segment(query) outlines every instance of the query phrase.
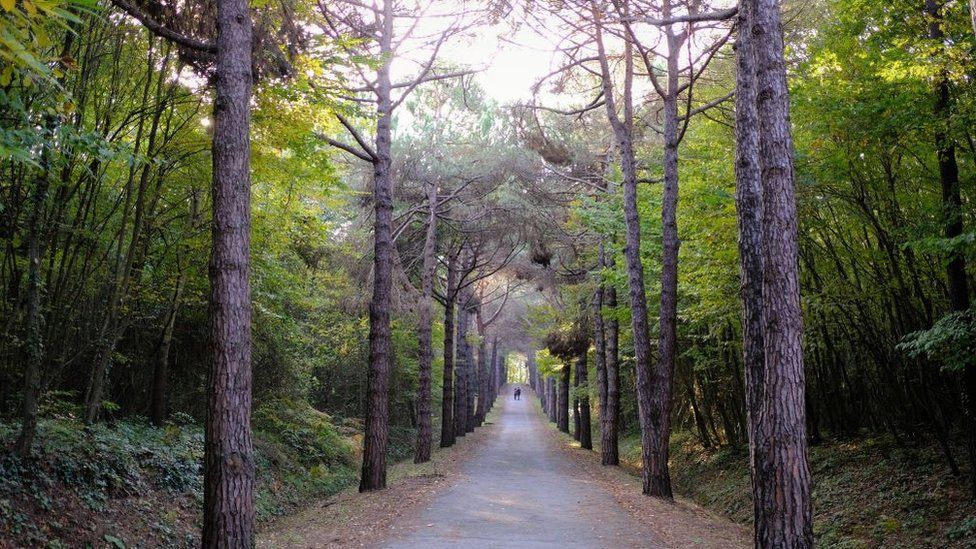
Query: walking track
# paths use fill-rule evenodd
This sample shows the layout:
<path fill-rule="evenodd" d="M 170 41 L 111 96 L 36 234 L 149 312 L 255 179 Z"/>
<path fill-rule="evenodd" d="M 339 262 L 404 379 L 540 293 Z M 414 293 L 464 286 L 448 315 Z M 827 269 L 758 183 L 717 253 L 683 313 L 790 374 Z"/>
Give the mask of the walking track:
<path fill-rule="evenodd" d="M 588 548 L 663 547 L 646 529 L 641 527 L 612 497 L 597 484 L 573 474 L 574 468 L 568 457 L 552 447 L 544 421 L 531 401 L 532 393 L 526 389 L 521 400 L 513 401 L 510 390 L 495 404 L 500 408 L 494 417 L 495 425 L 487 427 L 492 430 L 479 453 L 462 467 L 460 480 L 437 496 L 427 508 L 398 527 L 398 535 L 388 540 L 386 547 L 391 549 L 464 547 L 531 548 L 584 547 Z"/>

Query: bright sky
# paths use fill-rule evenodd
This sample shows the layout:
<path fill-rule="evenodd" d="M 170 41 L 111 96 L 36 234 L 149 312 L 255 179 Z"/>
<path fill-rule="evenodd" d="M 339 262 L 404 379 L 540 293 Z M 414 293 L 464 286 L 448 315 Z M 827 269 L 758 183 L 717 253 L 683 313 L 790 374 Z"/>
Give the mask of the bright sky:
<path fill-rule="evenodd" d="M 531 87 L 543 76 L 549 73 L 561 59 L 555 57 L 548 42 L 533 32 L 521 31 L 507 41 L 500 39 L 500 35 L 508 32 L 507 25 L 499 25 L 479 30 L 477 37 L 460 39 L 449 45 L 444 54 L 443 58 L 453 63 L 476 66 L 477 60 L 483 60 L 480 64 L 488 67 L 474 77 L 489 96 L 502 103 L 510 103 L 531 98 Z M 517 44 L 512 43 L 513 38 Z"/>
<path fill-rule="evenodd" d="M 525 27 L 512 33 L 512 26 L 520 8 L 514 8 L 509 17 L 494 25 L 478 25 L 464 36 L 456 36 L 443 45 L 438 57 L 441 64 L 462 66 L 481 71 L 474 77 L 490 97 L 502 103 L 510 103 L 531 98 L 531 86 L 564 60 L 554 55 L 552 41 Z M 415 35 L 428 36 L 443 28 L 449 21 L 439 15 L 462 11 L 464 2 L 450 1 L 439 1 L 432 9 L 434 17 L 426 18 L 417 27 Z M 407 53 L 404 57 L 417 60 L 413 63 L 405 62 L 394 63 L 395 79 L 405 79 L 417 73 L 417 62 L 425 61 L 429 50 L 425 48 L 413 54 Z"/>

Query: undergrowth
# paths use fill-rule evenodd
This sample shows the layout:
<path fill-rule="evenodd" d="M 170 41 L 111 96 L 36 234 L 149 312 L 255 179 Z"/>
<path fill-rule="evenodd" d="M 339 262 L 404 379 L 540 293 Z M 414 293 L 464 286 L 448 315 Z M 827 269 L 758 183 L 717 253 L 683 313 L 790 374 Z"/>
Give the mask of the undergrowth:
<path fill-rule="evenodd" d="M 951 475 L 941 452 L 933 445 L 925 444 L 903 448 L 886 438 L 864 438 L 853 440 L 831 440 L 810 448 L 810 458 L 813 481 L 814 529 L 818 547 L 847 548 L 880 547 L 976 547 L 976 505 L 969 497 L 966 477 Z M 670 469 L 675 492 L 740 523 L 751 523 L 752 506 L 746 447 L 733 447 L 705 450 L 692 434 L 674 433 L 672 439 Z M 621 456 L 630 466 L 640 466 L 639 437 L 628 437 L 621 440 Z M 957 459 L 965 456 L 961 447 L 956 449 Z"/>
<path fill-rule="evenodd" d="M 141 418 L 89 426 L 68 418 L 41 420 L 33 455 L 22 461 L 5 451 L 0 459 L 0 541 L 23 547 L 125 547 L 130 546 L 193 547 L 199 544 L 203 481 L 203 429 L 186 415 L 178 414 L 163 428 L 151 427 Z M 257 482 L 254 507 L 261 522 L 342 490 L 357 481 L 359 421 L 337 421 L 303 403 L 277 400 L 255 409 L 253 421 Z M 9 448 L 17 434 L 18 424 L 0 422 L 0 444 Z"/>

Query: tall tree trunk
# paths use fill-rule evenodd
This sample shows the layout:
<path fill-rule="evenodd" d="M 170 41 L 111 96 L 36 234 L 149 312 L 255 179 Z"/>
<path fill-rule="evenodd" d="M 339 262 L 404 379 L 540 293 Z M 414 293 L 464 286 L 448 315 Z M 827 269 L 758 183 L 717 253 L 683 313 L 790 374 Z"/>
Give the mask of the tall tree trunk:
<path fill-rule="evenodd" d="M 558 423 L 558 414 L 559 402 L 557 386 L 557 380 L 551 376 L 547 378 L 547 386 L 549 406 L 548 414 L 550 423 Z"/>
<path fill-rule="evenodd" d="M 606 357 L 607 379 L 607 433 L 603 438 L 603 443 L 608 446 L 604 451 L 607 455 L 607 465 L 619 465 L 620 400 L 619 363 L 619 323 L 614 313 L 606 322 Z M 617 306 L 616 288 L 610 285 L 606 290 L 606 307 L 614 312 Z M 613 259 L 608 262 L 608 266 L 613 267 Z"/>
<path fill-rule="evenodd" d="M 602 75 L 602 84 L 606 109 L 615 136 L 623 177 L 623 197 L 626 228 L 625 247 L 635 362 L 638 409 L 638 419 L 641 429 L 642 493 L 649 495 L 659 495 L 654 492 L 660 488 L 660 465 L 656 461 L 654 433 L 658 430 L 651 419 L 654 409 L 649 326 L 643 268 L 640 256 L 640 224 L 637 203 L 637 174 L 636 159 L 633 144 L 633 103 L 632 99 L 633 63 L 633 47 L 629 40 L 625 41 L 623 103 L 624 119 L 619 118 L 612 87 L 612 75 L 603 42 L 601 26 L 598 22 L 596 29 L 596 40 Z"/>
<path fill-rule="evenodd" d="M 598 280 L 592 302 L 594 354 L 597 377 L 598 409 L 598 420 L 600 425 L 601 445 L 601 465 L 609 465 L 609 448 L 611 444 L 607 439 L 609 432 L 608 424 L 609 418 L 607 413 L 608 401 L 605 324 L 602 311 L 605 291 L 602 279 L 602 270 L 605 266 L 605 257 L 602 239 L 599 244 L 598 268 L 601 272 L 598 276 Z"/>
<path fill-rule="evenodd" d="M 793 146 L 790 127 L 788 91 L 779 5 L 775 0 L 754 0 L 752 31 L 757 80 L 757 110 L 759 121 L 759 144 L 762 187 L 763 296 L 765 376 L 766 393 L 761 411 L 761 430 L 757 437 L 757 445 L 767 460 L 763 468 L 762 519 L 765 527 L 756 531 L 764 537 L 756 541 L 764 547 L 812 547 L 813 541 L 810 471 L 808 462 L 805 409 L 805 375 L 803 366 L 802 331 L 797 244 L 797 223 L 793 163 Z"/>
<path fill-rule="evenodd" d="M 572 364 L 573 375 L 573 387 L 571 403 L 572 403 L 573 431 L 573 436 L 574 440 L 579 441 L 581 436 L 581 427 L 580 402 L 577 390 L 580 388 L 580 378 L 578 364 Z"/>
<path fill-rule="evenodd" d="M 164 424 L 166 417 L 166 403 L 170 349 L 172 343 L 176 320 L 182 295 L 190 272 L 178 261 L 178 273 L 173 295 L 167 315 L 163 333 L 154 365 L 149 411 L 151 423 L 159 428 Z M 189 232 L 195 231 L 200 222 L 199 203 L 199 198 L 197 190 L 193 190 L 191 196 L 191 204 L 190 217 L 188 225 Z"/>
<path fill-rule="evenodd" d="M 702 446 L 707 449 L 712 448 L 712 443 L 702 413 L 699 408 L 693 385 L 693 376 L 686 385 L 686 391 L 692 408 L 693 416 Z"/>
<path fill-rule="evenodd" d="M 419 370 L 418 405 L 418 424 L 414 463 L 424 463 L 430 459 L 432 443 L 432 433 L 431 418 L 432 412 L 431 373 L 433 357 L 432 342 L 433 292 L 433 284 L 436 267 L 437 187 L 432 184 L 427 184 L 428 202 L 428 217 L 423 254 L 423 268 L 421 286 L 422 293 L 418 323 Z"/>
<path fill-rule="evenodd" d="M 465 433 L 473 432 L 476 420 L 475 415 L 475 399 L 478 391 L 477 378 L 478 365 L 480 361 L 480 349 L 478 356 L 475 355 L 475 346 L 469 343 L 465 345 L 466 354 L 465 369 L 465 423 L 463 424 Z M 473 321 L 476 317 L 477 308 L 472 308 L 469 312 L 469 319 Z M 478 298 L 472 298 L 473 301 Z"/>
<path fill-rule="evenodd" d="M 467 393 L 470 388 L 468 384 L 468 375 L 470 355 L 470 344 L 467 339 L 470 322 L 470 309 L 472 297 L 470 289 L 465 287 L 460 293 L 457 320 L 457 368 L 454 416 L 454 434 L 458 437 L 465 436 L 466 432 L 468 419 L 467 412 L 468 408 L 467 404 L 468 400 Z"/>
<path fill-rule="evenodd" d="M 667 69 L 667 91 L 663 98 L 664 114 L 664 186 L 662 200 L 662 242 L 661 291 L 659 315 L 658 361 L 651 380 L 651 410 L 650 417 L 651 435 L 650 468 L 646 475 L 647 494 L 668 498 L 673 498 L 668 465 L 673 381 L 677 349 L 677 286 L 679 242 L 676 217 L 677 213 L 679 177 L 678 172 L 679 123 L 677 110 L 679 75 L 679 57 L 684 39 L 673 32 L 669 25 L 665 30 L 668 44 Z M 665 0 L 664 18 L 671 17 L 670 2 Z"/>
<path fill-rule="evenodd" d="M 948 240 L 963 235 L 963 211 L 955 142 L 951 135 L 952 97 L 948 76 L 944 69 L 937 83 L 934 110 L 936 121 L 935 142 L 938 159 L 942 201 L 944 235 Z M 962 374 L 962 396 L 968 440 L 968 450 L 971 469 L 970 479 L 972 495 L 976 499 L 976 359 L 969 361 Z M 968 311 L 970 304 L 965 256 L 963 251 L 957 249 L 951 253 L 946 268 L 950 306 L 953 312 Z M 937 0 L 925 0 L 925 11 L 929 18 L 928 37 L 942 44 L 945 37 L 942 12 L 944 5 Z M 976 31 L 976 12 L 972 12 L 974 31 Z"/>
<path fill-rule="evenodd" d="M 452 446 L 455 442 L 454 425 L 454 396 L 455 319 L 455 311 L 457 287 L 456 255 L 449 254 L 447 268 L 444 309 L 444 348 L 441 425 L 440 447 L 444 448 Z"/>
<path fill-rule="evenodd" d="M 735 49 L 737 65 L 735 107 L 735 140 L 736 205 L 739 237 L 740 294 L 742 303 L 742 330 L 746 393 L 745 397 L 749 442 L 749 460 L 753 494 L 753 505 L 756 544 L 765 538 L 762 502 L 768 499 L 763 492 L 766 485 L 762 478 L 766 458 L 758 444 L 759 424 L 765 388 L 765 366 L 763 328 L 762 184 L 760 179 L 758 122 L 754 56 L 751 31 L 751 11 L 754 4 L 747 0 L 739 3 L 738 31 Z"/>
<path fill-rule="evenodd" d="M 25 332 L 25 342 L 26 358 L 22 424 L 14 449 L 17 456 L 24 458 L 29 457 L 36 433 L 38 406 L 41 394 L 42 378 L 44 320 L 41 305 L 43 290 L 41 276 L 41 263 L 44 252 L 43 248 L 44 220 L 50 180 L 50 146 L 45 144 L 42 151 L 40 172 L 34 178 L 27 223 L 28 263 L 27 276 Z M 48 115 L 45 125 L 46 131 L 51 131 L 54 127 L 53 117 Z M 46 144 L 53 140 L 52 134 L 44 137 Z"/>
<path fill-rule="evenodd" d="M 250 154 L 249 133 L 252 80 L 251 67 L 251 20 L 247 0 L 217 0 L 217 50 L 213 142 L 212 249 L 210 264 L 210 346 L 209 401 L 205 432 L 204 505 L 202 546 L 206 548 L 250 547 L 254 545 L 254 512 L 253 498 L 255 469 L 251 432 L 251 298 L 249 278 L 250 212 Z"/>
<path fill-rule="evenodd" d="M 487 410 L 488 389 L 487 372 L 488 367 L 487 336 L 484 332 L 484 327 L 479 327 L 479 334 L 481 338 L 479 345 L 477 367 L 477 383 L 478 391 L 473 423 L 475 427 L 479 426 L 483 423 Z"/>
<path fill-rule="evenodd" d="M 178 310 L 184 288 L 186 283 L 188 271 L 184 268 L 180 267 L 165 323 L 157 354 L 155 358 L 152 381 L 149 410 L 150 422 L 155 426 L 160 427 L 164 425 L 166 417 L 166 398 L 169 373 L 169 358 Z"/>
<path fill-rule="evenodd" d="M 572 368 L 570 364 L 564 364 L 559 379 L 557 391 L 557 402 L 556 421 L 558 429 L 565 433 L 569 433 L 569 402 L 570 374 Z"/>
<path fill-rule="evenodd" d="M 392 0 L 383 3 L 382 23 L 384 28 L 380 33 L 380 49 L 384 57 L 377 73 L 376 91 L 377 107 L 374 172 L 374 282 L 370 308 L 369 362 L 367 376 L 367 403 L 360 492 L 386 488 L 387 449 L 389 430 L 389 379 L 392 366 L 390 310 L 392 294 L 393 242 L 392 238 L 393 186 L 391 170 L 391 136 L 392 113 L 390 69 L 392 58 L 393 11 Z"/>
<path fill-rule="evenodd" d="M 587 353 L 585 352 L 578 357 L 576 367 L 576 376 L 578 387 L 581 388 L 578 396 L 579 422 L 579 441 L 583 449 L 592 450 L 592 437 L 591 414 L 589 398 L 587 363 Z"/>
<path fill-rule="evenodd" d="M 486 404 L 486 411 L 490 412 L 493 407 L 494 402 L 497 397 L 497 391 L 498 385 L 496 380 L 497 366 L 499 356 L 498 349 L 498 335 L 493 338 L 490 365 L 489 395 Z"/>
<path fill-rule="evenodd" d="M 976 0 L 969 0 L 969 10 L 971 22 L 974 34 L 976 34 Z"/>

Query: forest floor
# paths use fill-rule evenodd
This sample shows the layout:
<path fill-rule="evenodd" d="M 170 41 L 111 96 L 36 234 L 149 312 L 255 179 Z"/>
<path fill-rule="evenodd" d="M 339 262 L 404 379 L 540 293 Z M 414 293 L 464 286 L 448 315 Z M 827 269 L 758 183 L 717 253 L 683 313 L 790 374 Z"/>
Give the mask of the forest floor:
<path fill-rule="evenodd" d="M 401 464 L 391 468 L 390 489 L 380 493 L 358 494 L 351 490 L 272 525 L 261 537 L 259 546 L 266 547 L 516 547 L 748 547 L 748 530 L 686 502 L 670 504 L 640 496 L 638 485 L 625 472 L 600 466 L 593 453 L 571 449 L 564 438 L 547 429 L 534 400 L 526 390 L 525 400 L 500 399 L 486 426 L 465 437 L 453 448 L 436 452 L 432 463 L 423 465 Z"/>
<path fill-rule="evenodd" d="M 814 531 L 818 547 L 847 548 L 899 547 L 912 548 L 976 548 L 976 503 L 970 498 L 967 488 L 967 470 L 958 476 L 951 474 L 942 453 L 933 441 L 919 440 L 897 443 L 889 437 L 865 437 L 827 440 L 810 448 L 810 459 L 813 481 Z M 671 449 L 671 477 L 676 492 L 721 515 L 744 525 L 752 524 L 751 490 L 745 448 L 727 446 L 717 449 L 704 449 L 690 433 L 673 433 Z M 635 435 L 621 440 L 621 458 L 636 483 L 640 462 L 640 438 Z M 953 448 L 957 459 L 965 463 L 965 444 L 961 439 Z"/>

